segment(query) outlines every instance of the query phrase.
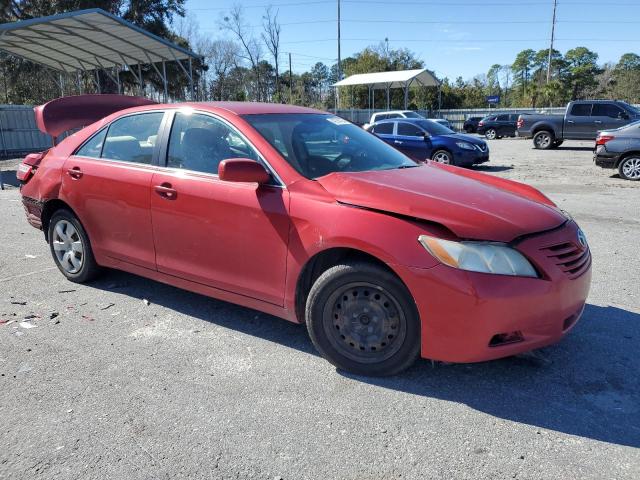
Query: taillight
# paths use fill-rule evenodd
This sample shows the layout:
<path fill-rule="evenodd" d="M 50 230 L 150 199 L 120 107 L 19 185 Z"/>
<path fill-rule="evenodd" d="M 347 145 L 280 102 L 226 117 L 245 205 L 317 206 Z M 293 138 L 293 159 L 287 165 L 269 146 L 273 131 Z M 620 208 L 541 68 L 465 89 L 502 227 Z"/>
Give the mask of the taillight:
<path fill-rule="evenodd" d="M 609 141 L 614 139 L 615 137 L 616 136 L 608 135 L 599 135 L 596 140 L 596 146 L 600 145 L 604 145 Z"/>
<path fill-rule="evenodd" d="M 519 117 L 516 123 L 517 127 L 517 128 L 521 128 L 524 124 L 524 119 L 520 118 Z"/>
<path fill-rule="evenodd" d="M 479 127 L 484 126 L 484 122 L 480 121 L 478 124 Z"/>
<path fill-rule="evenodd" d="M 30 179 L 33 174 L 34 170 L 32 166 L 24 163 L 20 163 L 17 168 L 16 175 L 17 179 L 21 182 L 26 182 Z"/>
<path fill-rule="evenodd" d="M 40 163 L 45 156 L 48 152 L 48 150 L 36 153 L 28 154 L 21 163 L 17 166 L 16 176 L 19 181 L 25 183 L 34 175 Z"/>

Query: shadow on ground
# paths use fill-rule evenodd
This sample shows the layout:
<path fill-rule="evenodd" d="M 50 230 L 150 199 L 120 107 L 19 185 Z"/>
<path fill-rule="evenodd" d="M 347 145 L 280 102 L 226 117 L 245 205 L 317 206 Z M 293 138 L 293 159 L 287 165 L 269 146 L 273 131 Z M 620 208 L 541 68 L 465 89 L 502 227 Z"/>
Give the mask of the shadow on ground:
<path fill-rule="evenodd" d="M 511 170 L 515 167 L 512 166 L 502 165 L 475 165 L 472 169 L 478 171 L 483 172 L 499 172 Z"/>
<path fill-rule="evenodd" d="M 565 145 L 557 147 L 553 150 L 558 150 L 563 151 L 561 150 L 574 151 L 586 151 L 593 152 L 594 148 L 595 147 L 581 146 L 563 146 Z"/>
<path fill-rule="evenodd" d="M 588 304 L 581 320 L 570 334 L 560 343 L 529 355 L 476 364 L 440 364 L 422 360 L 402 375 L 386 378 L 361 377 L 339 372 L 344 376 L 379 387 L 408 393 L 418 397 L 430 397 L 465 404 L 474 409 L 502 419 L 615 444 L 640 447 L 640 354 L 640 315 L 614 306 L 603 307 Z M 289 347 L 308 354 L 317 355 L 303 327 L 271 316 L 120 272 L 111 272 L 91 286 L 101 289 L 114 291 L 138 298 L 148 298 L 153 302 L 187 315 Z"/>

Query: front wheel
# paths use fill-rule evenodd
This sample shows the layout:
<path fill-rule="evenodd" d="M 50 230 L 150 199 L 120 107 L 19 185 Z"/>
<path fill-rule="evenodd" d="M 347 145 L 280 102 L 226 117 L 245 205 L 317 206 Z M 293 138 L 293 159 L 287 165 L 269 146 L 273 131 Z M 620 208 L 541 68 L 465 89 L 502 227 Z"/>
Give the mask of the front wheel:
<path fill-rule="evenodd" d="M 82 283 L 92 280 L 100 273 L 100 269 L 95 260 L 88 237 L 83 227 L 75 215 L 66 209 L 61 209 L 54 213 L 49 223 L 48 236 L 51 252 L 57 267 L 68 280 L 78 283 Z"/>
<path fill-rule="evenodd" d="M 626 158 L 621 161 L 618 167 L 619 175 L 624 179 L 629 180 L 636 181 L 640 180 L 640 156 L 631 156 Z"/>
<path fill-rule="evenodd" d="M 311 340 L 323 357 L 339 368 L 356 374 L 376 376 L 383 376 L 396 374 L 409 367 L 418 358 L 420 349 L 420 320 L 414 301 L 404 284 L 389 271 L 373 264 L 357 262 L 334 266 L 322 274 L 311 287 L 306 306 L 306 321 Z"/>
<path fill-rule="evenodd" d="M 496 130 L 491 128 L 491 129 L 486 130 L 485 135 L 486 138 L 490 140 L 493 140 L 497 138 L 497 134 Z"/>
<path fill-rule="evenodd" d="M 448 164 L 454 164 L 453 157 L 451 153 L 445 150 L 436 150 L 432 155 L 431 160 L 437 162 L 437 163 Z"/>
<path fill-rule="evenodd" d="M 552 132 L 543 130 L 536 133 L 533 138 L 533 144 L 536 149 L 546 150 L 552 148 L 554 144 L 555 138 Z"/>

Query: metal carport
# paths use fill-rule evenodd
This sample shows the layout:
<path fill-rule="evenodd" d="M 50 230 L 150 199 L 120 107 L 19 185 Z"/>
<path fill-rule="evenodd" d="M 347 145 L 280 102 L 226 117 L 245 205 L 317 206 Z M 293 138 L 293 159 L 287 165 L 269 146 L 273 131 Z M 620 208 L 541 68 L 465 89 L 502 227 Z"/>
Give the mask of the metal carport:
<path fill-rule="evenodd" d="M 101 9 L 96 8 L 31 19 L 0 25 L 0 49 L 10 54 L 48 67 L 54 80 L 64 94 L 63 74 L 75 74 L 80 89 L 79 72 L 96 73 L 90 76 L 99 94 L 101 89 L 98 71 L 104 72 L 118 87 L 118 93 L 121 93 L 120 71 L 129 71 L 143 91 L 142 65 L 150 64 L 163 82 L 164 100 L 168 101 L 166 62 L 176 62 L 189 82 L 191 100 L 195 99 L 194 87 L 193 60 L 202 57 Z"/>
<path fill-rule="evenodd" d="M 352 75 L 332 85 L 336 90 L 336 98 L 339 87 L 363 85 L 367 85 L 369 89 L 369 105 L 373 104 L 372 99 L 375 94 L 375 89 L 384 89 L 386 92 L 386 101 L 387 109 L 390 109 L 389 100 L 389 90 L 395 88 L 403 88 L 404 92 L 404 107 L 406 110 L 408 103 L 408 97 L 409 89 L 414 83 L 420 86 L 427 87 L 433 86 L 438 88 L 438 109 L 440 109 L 441 98 L 440 93 L 441 82 L 437 78 L 434 73 L 426 69 L 415 69 L 411 70 L 391 71 L 360 74 Z"/>

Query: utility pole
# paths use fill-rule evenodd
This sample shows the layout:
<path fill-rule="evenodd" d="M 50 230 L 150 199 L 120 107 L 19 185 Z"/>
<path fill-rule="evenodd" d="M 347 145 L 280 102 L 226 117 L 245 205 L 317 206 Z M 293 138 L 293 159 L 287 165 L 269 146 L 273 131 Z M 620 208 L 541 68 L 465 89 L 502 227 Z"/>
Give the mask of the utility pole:
<path fill-rule="evenodd" d="M 292 96 L 292 62 L 291 53 L 290 51 L 288 55 L 289 59 L 289 103 L 293 105 Z"/>
<path fill-rule="evenodd" d="M 337 0 L 337 63 L 337 82 L 342 81 L 341 56 L 341 17 L 340 0 Z M 339 107 L 339 88 L 336 86 L 335 92 L 336 108 L 336 112 Z"/>
<path fill-rule="evenodd" d="M 554 0 L 552 23 L 551 35 L 549 53 L 548 57 L 547 76 L 546 80 L 547 84 L 550 82 L 551 76 L 551 65 L 553 48 L 555 31 L 556 19 L 557 0 Z"/>

